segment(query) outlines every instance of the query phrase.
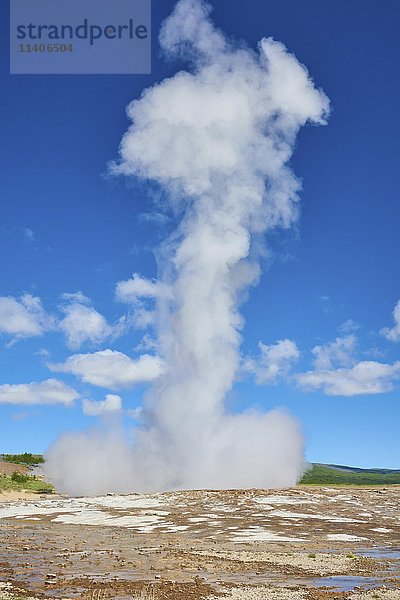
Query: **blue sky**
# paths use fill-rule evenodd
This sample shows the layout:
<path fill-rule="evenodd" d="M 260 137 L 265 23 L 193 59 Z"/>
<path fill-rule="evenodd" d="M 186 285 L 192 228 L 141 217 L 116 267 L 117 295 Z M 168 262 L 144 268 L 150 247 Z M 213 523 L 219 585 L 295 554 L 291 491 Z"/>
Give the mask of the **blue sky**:
<path fill-rule="evenodd" d="M 306 127 L 301 131 L 291 165 L 303 184 L 300 222 L 288 232 L 275 232 L 268 241 L 273 255 L 264 262 L 261 283 L 252 290 L 243 311 L 246 320 L 242 353 L 252 361 L 248 376 L 243 373 L 226 401 L 233 411 L 255 404 L 263 408 L 283 406 L 300 419 L 307 441 L 307 457 L 310 461 L 399 468 L 398 426 L 400 414 L 400 330 L 392 313 L 400 297 L 398 157 L 400 88 L 398 74 L 400 50 L 398 27 L 400 8 L 397 1 L 359 0 L 291 0 L 252 1 L 244 8 L 240 0 L 217 0 L 212 18 L 228 35 L 244 39 L 252 48 L 266 35 L 284 43 L 309 70 L 315 82 L 329 97 L 333 108 L 327 127 Z M 81 398 L 102 402 L 107 394 L 120 395 L 124 407 L 123 418 L 127 429 L 133 425 L 132 410 L 140 405 L 146 381 L 128 387 L 93 385 L 66 371 L 50 369 L 48 365 L 62 364 L 73 354 L 115 350 L 136 361 L 143 332 L 129 326 L 129 307 L 115 300 L 115 285 L 138 272 L 152 279 L 157 273 L 153 250 L 174 226 L 151 218 L 153 192 L 145 184 L 107 176 L 107 162 L 116 158 L 120 140 L 128 125 L 124 107 L 146 87 L 175 72 L 176 66 L 163 62 L 154 36 L 152 74 L 148 76 L 12 76 L 8 74 L 8 16 L 2 3 L 1 143 L 0 298 L 1 361 L 0 366 L 0 452 L 43 451 L 63 430 L 84 430 L 99 418 L 83 412 Z M 59 392 L 66 403 L 31 403 L 38 390 L 4 387 L 55 379 L 66 386 L 48 393 Z M 91 334 L 80 340 L 68 315 L 78 318 L 86 309 L 96 319 Z M 268 361 L 278 360 L 278 377 L 263 375 L 263 385 L 257 385 L 251 375 L 268 366 L 257 348 L 261 339 Z M 296 345 L 298 356 L 283 362 L 276 358 L 276 341 L 287 339 Z M 153 0 L 153 32 L 170 12 L 174 2 Z M 374 372 L 367 381 L 377 393 L 366 393 L 365 360 Z M 359 385 L 355 386 L 353 369 L 361 370 Z M 12 330 L 10 311 L 18 322 Z M 41 298 L 42 310 L 32 298 Z M 97 411 L 87 404 L 86 413 Z"/>

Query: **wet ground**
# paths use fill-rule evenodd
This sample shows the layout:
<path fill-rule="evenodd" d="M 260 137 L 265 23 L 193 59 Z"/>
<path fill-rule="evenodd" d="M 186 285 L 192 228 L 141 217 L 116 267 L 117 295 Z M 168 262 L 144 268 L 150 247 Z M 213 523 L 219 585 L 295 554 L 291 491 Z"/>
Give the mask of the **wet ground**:
<path fill-rule="evenodd" d="M 300 487 L 281 491 L 250 490 L 177 492 L 152 495 L 107 496 L 95 498 L 56 498 L 0 503 L 0 581 L 11 583 L 14 588 L 0 590 L 0 600 L 11 598 L 13 591 L 38 597 L 80 597 L 100 600 L 113 597 L 174 600 L 224 598 L 256 600 L 291 600 L 335 598 L 398 600 L 400 595 L 400 486 L 384 489 Z"/>

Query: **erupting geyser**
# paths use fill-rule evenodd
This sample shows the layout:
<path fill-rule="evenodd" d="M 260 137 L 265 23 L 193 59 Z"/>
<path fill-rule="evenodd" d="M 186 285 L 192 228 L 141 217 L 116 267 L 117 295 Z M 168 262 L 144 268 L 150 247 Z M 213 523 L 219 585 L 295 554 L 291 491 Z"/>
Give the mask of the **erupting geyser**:
<path fill-rule="evenodd" d="M 273 228 L 289 228 L 298 215 L 297 201 L 300 184 L 288 166 L 299 129 L 307 122 L 324 124 L 330 103 L 322 91 L 315 88 L 305 67 L 280 43 L 268 38 L 259 42 L 258 53 L 232 44 L 209 20 L 210 7 L 199 0 L 180 0 L 160 31 L 160 45 L 166 55 L 188 60 L 190 68 L 147 89 L 127 107 L 132 124 L 122 139 L 119 161 L 112 166 L 113 173 L 153 180 L 164 190 L 166 202 L 180 221 L 174 233 L 157 251 L 159 281 L 148 281 L 137 274 L 117 286 L 117 295 L 139 305 L 142 316 L 154 330 L 157 353 L 163 362 L 163 372 L 144 398 L 143 422 L 135 432 L 132 445 L 125 443 L 117 433 L 109 433 L 100 441 L 101 433 L 65 435 L 48 451 L 47 473 L 60 488 L 74 494 L 90 494 L 108 491 L 142 491 L 181 488 L 283 487 L 295 484 L 304 467 L 302 435 L 294 418 L 280 411 L 228 414 L 223 403 L 239 368 L 242 320 L 239 309 L 249 286 L 256 284 L 260 275 L 259 257 L 262 238 Z"/>

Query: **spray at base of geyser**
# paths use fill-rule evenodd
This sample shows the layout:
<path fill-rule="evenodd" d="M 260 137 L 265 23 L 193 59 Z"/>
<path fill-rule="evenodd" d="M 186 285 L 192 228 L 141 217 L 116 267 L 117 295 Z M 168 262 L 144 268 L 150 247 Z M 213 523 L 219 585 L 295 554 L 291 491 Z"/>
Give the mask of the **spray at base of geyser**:
<path fill-rule="evenodd" d="M 132 279 L 117 285 L 117 298 L 131 301 L 138 310 L 138 317 L 152 324 L 158 353 L 166 369 L 145 397 L 142 426 L 135 431 L 133 445 L 126 447 L 127 472 L 123 474 L 133 492 L 183 488 L 286 487 L 296 483 L 304 467 L 302 437 L 295 419 L 280 411 L 228 414 L 223 405 L 240 366 L 240 349 L 243 320 L 238 309 L 249 287 L 258 282 L 260 250 L 264 235 L 273 228 L 288 228 L 298 216 L 297 195 L 300 185 L 288 165 L 299 129 L 307 122 L 323 124 L 330 104 L 323 92 L 316 89 L 305 68 L 281 44 L 269 38 L 261 40 L 258 53 L 230 44 L 209 19 L 210 8 L 199 0 L 180 0 L 160 31 L 160 45 L 167 55 L 191 60 L 192 72 L 181 72 L 144 91 L 140 99 L 132 102 L 127 109 L 132 125 L 121 142 L 120 161 L 113 166 L 114 173 L 156 181 L 164 190 L 168 206 L 182 218 L 175 232 L 158 250 L 159 282 L 150 282 L 135 274 Z M 60 489 L 74 493 L 98 493 L 123 490 L 119 481 L 105 476 L 112 468 L 115 441 L 91 433 L 64 437 L 48 451 L 47 473 Z M 98 479 L 89 488 L 77 485 L 69 467 L 79 441 L 79 469 L 86 469 L 100 443 L 109 450 L 97 464 Z"/>
<path fill-rule="evenodd" d="M 136 447 L 130 442 L 116 423 L 105 423 L 104 427 L 84 432 L 64 433 L 46 453 L 46 473 L 60 492 L 65 492 L 72 496 L 90 496 L 110 493 L 152 492 L 174 489 L 226 489 L 255 487 L 260 488 L 277 488 L 288 487 L 296 483 L 305 466 L 303 459 L 303 439 L 296 420 L 282 411 L 273 410 L 263 414 L 255 412 L 239 415 L 225 415 L 212 432 L 199 432 L 194 424 L 192 432 L 192 440 L 178 438 L 190 455 L 190 461 L 183 461 L 170 444 L 165 444 L 166 456 L 146 454 L 150 451 L 148 434 L 144 433 Z M 182 461 L 177 464 L 178 457 Z"/>

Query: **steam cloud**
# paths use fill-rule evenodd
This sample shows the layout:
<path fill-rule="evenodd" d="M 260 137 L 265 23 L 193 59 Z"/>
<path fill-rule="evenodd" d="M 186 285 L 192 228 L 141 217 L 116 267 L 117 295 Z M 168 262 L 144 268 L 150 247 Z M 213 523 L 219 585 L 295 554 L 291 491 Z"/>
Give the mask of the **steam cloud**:
<path fill-rule="evenodd" d="M 280 487 L 295 485 L 304 467 L 302 435 L 295 419 L 278 409 L 265 413 L 253 410 L 240 414 L 228 414 L 223 403 L 234 382 L 241 361 L 240 350 L 243 321 L 239 309 L 250 286 L 257 284 L 260 274 L 260 256 L 265 252 L 264 238 L 274 227 L 288 228 L 297 219 L 299 183 L 288 165 L 299 129 L 307 122 L 323 124 L 329 111 L 329 101 L 322 91 L 315 88 L 306 69 L 282 44 L 270 38 L 261 40 L 257 52 L 234 45 L 209 21 L 210 6 L 198 0 L 179 0 L 171 16 L 164 23 L 159 37 L 165 55 L 190 61 L 190 72 L 182 71 L 143 92 L 142 97 L 129 105 L 128 114 L 133 123 L 121 142 L 120 159 L 113 167 L 113 172 L 155 181 L 165 190 L 168 206 L 180 219 L 177 229 L 158 250 L 159 282 L 150 282 L 135 274 L 132 280 L 118 284 L 117 294 L 136 303 L 143 320 L 154 328 L 157 352 L 165 367 L 144 400 L 142 425 L 136 430 L 133 443 L 121 449 L 121 437 L 99 433 L 66 435 L 49 450 L 47 472 L 60 488 L 72 493 L 189 488 Z M 125 466 L 122 482 L 113 468 L 117 454 Z M 86 470 L 86 477 L 76 480 L 76 470 Z M 101 446 L 102 459 L 93 458 Z"/>

